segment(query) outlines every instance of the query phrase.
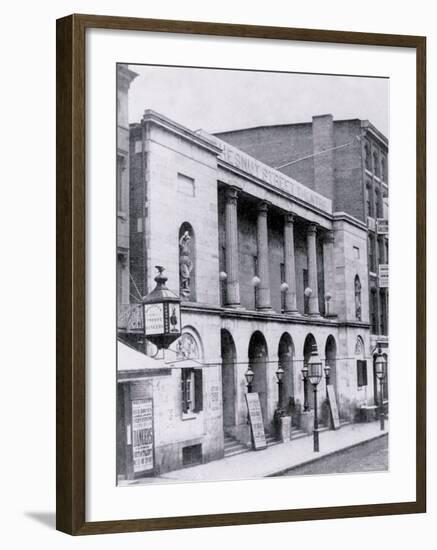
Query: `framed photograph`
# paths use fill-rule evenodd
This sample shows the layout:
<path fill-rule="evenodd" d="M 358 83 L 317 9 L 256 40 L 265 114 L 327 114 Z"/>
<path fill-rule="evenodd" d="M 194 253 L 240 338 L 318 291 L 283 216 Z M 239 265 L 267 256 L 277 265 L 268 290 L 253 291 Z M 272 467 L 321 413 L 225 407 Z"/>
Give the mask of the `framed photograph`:
<path fill-rule="evenodd" d="M 57 21 L 57 529 L 74 535 L 322 519 L 425 512 L 426 506 L 426 391 L 425 230 L 426 44 L 425 37 L 84 15 L 71 15 Z"/>

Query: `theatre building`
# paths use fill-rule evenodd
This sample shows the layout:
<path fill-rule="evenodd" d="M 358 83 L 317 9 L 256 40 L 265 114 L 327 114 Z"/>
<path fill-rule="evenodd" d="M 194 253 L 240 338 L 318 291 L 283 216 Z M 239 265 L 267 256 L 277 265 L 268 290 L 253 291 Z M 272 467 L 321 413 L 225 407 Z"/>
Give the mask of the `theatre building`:
<path fill-rule="evenodd" d="M 119 481 L 163 472 L 249 450 L 250 437 L 245 396 L 248 390 L 246 375 L 249 369 L 254 372 L 252 391 L 258 393 L 268 443 L 277 443 L 276 419 L 278 406 L 291 421 L 290 430 L 279 437 L 290 440 L 311 432 L 313 409 L 312 391 L 305 392 L 301 372 L 313 349 L 330 368 L 329 381 L 334 389 L 341 422 L 357 421 L 362 406 L 374 401 L 372 373 L 369 308 L 368 227 L 364 218 L 333 207 L 333 200 L 222 140 L 203 131 L 193 131 L 149 109 L 139 123 L 130 126 L 129 265 L 131 285 L 129 303 L 122 304 L 123 318 L 118 331 L 118 410 L 117 457 Z M 163 355 L 145 343 L 141 323 L 141 298 L 155 288 L 156 266 L 164 266 L 168 288 L 181 297 L 181 335 Z M 325 402 L 326 378 L 319 385 L 319 414 L 327 428 L 330 421 Z M 147 425 L 148 458 L 141 457 L 139 435 L 143 425 Z M 277 366 L 284 369 L 282 403 L 278 403 Z M 130 324 L 125 311 L 132 311 Z"/>

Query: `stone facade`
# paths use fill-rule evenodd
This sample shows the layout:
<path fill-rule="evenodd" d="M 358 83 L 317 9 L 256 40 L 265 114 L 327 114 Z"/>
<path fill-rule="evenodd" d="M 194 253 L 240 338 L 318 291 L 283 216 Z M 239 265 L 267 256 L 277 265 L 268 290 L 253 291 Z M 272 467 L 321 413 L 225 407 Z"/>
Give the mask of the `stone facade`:
<path fill-rule="evenodd" d="M 367 249 L 367 226 L 363 220 L 346 213 L 333 212 L 331 200 L 205 132 L 194 132 L 152 111 L 146 111 L 140 123 L 130 126 L 130 251 L 131 295 L 139 288 L 144 295 L 153 289 L 154 265 L 165 266 L 169 289 L 181 294 L 181 238 L 187 234 L 190 238 L 183 252 L 183 263 L 189 255 L 190 270 L 185 271 L 182 310 L 183 336 L 172 345 L 163 358 L 154 360 L 158 374 L 147 376 L 147 394 L 154 402 L 154 473 L 158 474 L 196 462 L 224 457 L 224 437 L 230 435 L 246 445 L 251 445 L 245 397 L 247 390 L 245 374 L 250 366 L 254 372 L 253 390 L 259 393 L 265 431 L 274 434 L 275 412 L 278 408 L 278 385 L 275 373 L 280 363 L 284 369 L 282 408 L 296 428 L 304 424 L 304 390 L 301 371 L 315 342 L 322 364 L 329 363 L 341 419 L 354 420 L 361 404 L 373 403 L 374 393 L 370 355 Z M 367 360 L 367 386 L 358 385 L 357 360 Z M 319 386 L 321 415 L 326 391 L 324 377 Z M 136 347 L 143 350 L 141 331 L 138 330 Z M 132 344 L 134 337 L 121 333 L 119 337 Z M 356 277 L 360 280 L 361 296 L 356 296 Z M 119 363 L 120 377 L 126 366 Z M 317 177 L 329 178 L 322 170 Z M 311 391 L 308 405 L 312 407 Z"/>

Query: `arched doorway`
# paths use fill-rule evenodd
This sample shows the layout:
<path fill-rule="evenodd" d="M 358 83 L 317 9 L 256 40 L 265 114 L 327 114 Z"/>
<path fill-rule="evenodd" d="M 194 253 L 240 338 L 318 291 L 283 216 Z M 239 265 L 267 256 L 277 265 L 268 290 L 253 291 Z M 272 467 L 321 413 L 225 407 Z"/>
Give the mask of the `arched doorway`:
<path fill-rule="evenodd" d="M 325 349 L 325 362 L 330 368 L 329 379 L 329 383 L 333 386 L 336 396 L 337 394 L 337 384 L 336 361 L 336 357 L 337 347 L 335 339 L 332 335 L 329 335 L 326 342 Z"/>
<path fill-rule="evenodd" d="M 230 435 L 234 435 L 234 430 L 236 422 L 236 408 L 235 404 L 236 396 L 235 373 L 236 353 L 235 343 L 232 336 L 228 330 L 221 329 L 221 347 L 222 369 L 222 393 L 223 415 L 223 424 L 224 432 Z"/>
<path fill-rule="evenodd" d="M 317 347 L 316 341 L 313 335 L 310 332 L 306 337 L 304 344 L 304 365 L 307 365 L 312 352 L 313 346 L 314 344 Z M 311 384 L 307 381 L 307 390 L 305 396 L 305 382 L 304 385 L 304 411 L 313 408 L 312 406 L 313 402 L 312 397 L 312 389 Z"/>
<path fill-rule="evenodd" d="M 294 408 L 294 376 L 293 367 L 294 347 L 292 339 L 289 333 L 285 332 L 281 337 L 278 348 L 278 355 L 279 363 L 284 370 L 283 383 L 283 401 L 282 406 L 286 409 Z"/>
<path fill-rule="evenodd" d="M 253 392 L 257 392 L 259 395 L 260 402 L 264 425 L 265 429 L 268 431 L 270 424 L 270 419 L 267 418 L 267 379 L 266 372 L 268 357 L 268 353 L 267 344 L 264 335 L 259 331 L 257 331 L 252 334 L 249 344 L 248 354 L 250 366 L 254 373 L 252 389 Z"/>

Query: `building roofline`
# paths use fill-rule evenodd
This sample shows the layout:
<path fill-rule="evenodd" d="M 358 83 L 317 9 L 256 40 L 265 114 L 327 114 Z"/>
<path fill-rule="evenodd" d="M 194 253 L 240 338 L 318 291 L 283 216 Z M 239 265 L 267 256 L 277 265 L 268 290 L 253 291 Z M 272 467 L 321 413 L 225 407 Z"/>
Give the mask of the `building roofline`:
<path fill-rule="evenodd" d="M 232 130 L 221 131 L 219 132 L 214 132 L 213 135 L 218 136 L 226 134 L 230 134 L 237 133 L 248 130 L 257 130 L 273 128 L 279 128 L 301 126 L 308 126 L 312 125 L 312 121 L 307 121 L 303 122 L 292 122 L 277 124 L 271 124 L 254 126 L 243 128 L 239 128 Z M 361 127 L 369 129 L 373 134 L 387 146 L 388 146 L 388 140 L 386 136 L 375 127 L 372 123 L 367 120 L 356 118 L 351 118 L 347 119 L 334 119 L 332 124 L 356 121 L 361 123 Z M 319 116 L 327 116 L 325 115 L 316 115 Z"/>
<path fill-rule="evenodd" d="M 189 141 L 207 150 L 216 155 L 218 155 L 222 150 L 217 144 L 207 137 L 195 131 L 193 131 L 163 115 L 151 109 L 146 109 L 139 124 L 134 123 L 129 126 L 133 128 L 138 125 L 140 126 L 148 123 L 155 124 L 171 132 L 176 134 L 180 137 Z"/>

